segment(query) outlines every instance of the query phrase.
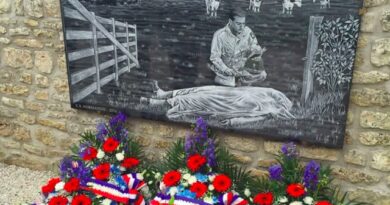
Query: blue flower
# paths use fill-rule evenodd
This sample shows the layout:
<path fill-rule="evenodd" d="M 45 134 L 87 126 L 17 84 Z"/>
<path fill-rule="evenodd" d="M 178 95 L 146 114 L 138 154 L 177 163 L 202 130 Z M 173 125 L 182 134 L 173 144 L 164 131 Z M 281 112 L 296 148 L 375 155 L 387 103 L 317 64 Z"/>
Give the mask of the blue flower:
<path fill-rule="evenodd" d="M 306 166 L 304 172 L 304 183 L 306 187 L 312 190 L 318 189 L 317 188 L 317 187 L 320 169 L 320 165 L 313 160 L 311 160 Z"/>
<path fill-rule="evenodd" d="M 281 151 L 285 156 L 290 157 L 294 157 L 298 156 L 298 152 L 296 148 L 296 146 L 293 142 L 289 142 L 291 143 L 284 144 L 281 149 Z"/>
<path fill-rule="evenodd" d="M 208 178 L 208 176 L 206 175 L 204 175 L 200 173 L 196 173 L 195 176 L 196 177 L 198 181 L 203 182 L 207 182 Z"/>
<path fill-rule="evenodd" d="M 281 180 L 282 178 L 282 176 L 281 175 L 283 170 L 282 169 L 281 165 L 277 164 L 278 165 L 274 165 L 270 166 L 268 172 L 269 170 L 270 179 L 273 180 Z"/>
<path fill-rule="evenodd" d="M 185 197 L 195 199 L 196 195 L 196 194 L 187 189 L 183 190 L 183 191 L 178 193 L 178 194 L 176 195 Z"/>

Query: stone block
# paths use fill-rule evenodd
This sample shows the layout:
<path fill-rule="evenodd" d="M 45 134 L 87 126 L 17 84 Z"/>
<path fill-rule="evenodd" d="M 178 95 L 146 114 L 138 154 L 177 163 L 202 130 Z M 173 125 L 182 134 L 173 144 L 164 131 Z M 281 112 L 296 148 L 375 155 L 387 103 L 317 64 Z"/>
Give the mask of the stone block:
<path fill-rule="evenodd" d="M 17 112 L 12 109 L 8 108 L 9 107 L 1 106 L 0 104 L 0 117 L 10 118 L 15 117 L 16 117 L 17 113 Z"/>
<path fill-rule="evenodd" d="M 261 178 L 268 178 L 269 176 L 269 175 L 268 171 L 258 169 L 252 168 L 251 168 L 247 171 L 250 171 L 250 175 L 254 177 Z"/>
<path fill-rule="evenodd" d="M 41 112 L 45 111 L 46 107 L 44 104 L 38 102 L 26 101 L 25 104 L 26 109 L 33 111 L 36 111 Z"/>
<path fill-rule="evenodd" d="M 385 66 L 389 66 L 390 64 L 390 38 L 381 38 L 383 39 L 378 39 L 373 42 L 371 53 L 371 63 L 376 66 L 378 67 Z"/>
<path fill-rule="evenodd" d="M 338 155 L 339 151 L 335 149 L 324 148 L 310 147 L 299 147 L 299 155 L 302 157 L 313 159 L 324 160 L 333 161 L 337 161 L 338 159 Z"/>
<path fill-rule="evenodd" d="M 11 5 L 11 1 L 7 0 L 0 0 L 0 14 L 7 13 L 10 11 Z"/>
<path fill-rule="evenodd" d="M 3 57 L 5 65 L 15 68 L 24 68 L 31 69 L 33 66 L 33 60 L 31 52 L 28 50 L 11 48 L 9 47 L 7 48 L 5 48 L 3 53 Z"/>
<path fill-rule="evenodd" d="M 24 11 L 23 0 L 14 0 L 15 10 L 16 15 L 17 15 L 21 16 L 24 15 Z"/>
<path fill-rule="evenodd" d="M 368 33 L 374 32 L 375 27 L 377 22 L 377 20 L 376 20 L 378 15 L 374 12 L 366 12 L 362 17 L 361 25 L 360 30 L 363 32 L 370 32 Z"/>
<path fill-rule="evenodd" d="M 26 128 L 22 126 L 17 126 L 14 133 L 12 137 L 16 140 L 19 141 L 23 142 L 27 142 L 31 140 L 31 137 L 29 129 Z"/>
<path fill-rule="evenodd" d="M 29 84 L 31 85 L 32 83 L 32 74 L 28 73 L 22 73 L 20 77 L 19 81 L 24 83 Z"/>
<path fill-rule="evenodd" d="M 22 109 L 24 109 L 24 104 L 23 100 L 14 99 L 6 97 L 2 97 L 2 103 L 5 105 L 12 107 L 16 107 Z"/>
<path fill-rule="evenodd" d="M 8 31 L 7 30 L 5 27 L 1 26 L 0 27 L 0 34 L 4 34 Z M 2 0 L 0 0 L 0 1 L 1 1 Z"/>
<path fill-rule="evenodd" d="M 387 194 L 387 196 L 379 191 L 369 190 L 370 189 L 357 188 L 357 189 L 350 191 L 349 192 L 348 197 L 350 200 L 354 200 L 354 199 L 358 202 L 363 202 L 375 205 L 388 205 L 380 202 L 383 202 L 383 200 L 387 200 L 390 199 L 390 198 Z"/>
<path fill-rule="evenodd" d="M 0 84 L 0 93 L 8 94 L 19 95 L 27 95 L 29 92 L 29 88 L 23 85 L 14 85 L 10 83 L 3 83 L 5 84 Z"/>
<path fill-rule="evenodd" d="M 32 17 L 40 18 L 43 17 L 43 5 L 44 7 L 42 0 L 24 0 L 23 2 L 24 10 L 26 14 Z"/>
<path fill-rule="evenodd" d="M 241 137 L 237 135 L 227 135 L 224 137 L 226 145 L 230 148 L 234 150 L 236 150 L 244 152 L 254 152 L 258 150 L 259 150 L 260 146 L 257 140 L 250 138 L 245 137 Z"/>
<path fill-rule="evenodd" d="M 11 154 L 11 155 L 7 157 L 4 161 L 7 164 L 11 164 L 22 167 L 27 168 L 34 170 L 44 171 L 47 170 L 47 166 L 48 166 L 42 159 L 37 157 L 33 157 L 32 155 L 20 154 Z"/>
<path fill-rule="evenodd" d="M 48 77 L 45 76 L 40 74 L 36 74 L 35 77 L 35 83 L 39 86 L 37 87 L 45 88 L 49 87 L 49 81 Z"/>
<path fill-rule="evenodd" d="M 360 120 L 360 125 L 364 128 L 373 128 L 386 130 L 390 130 L 390 113 L 374 112 L 368 111 L 364 111 L 361 113 Z"/>
<path fill-rule="evenodd" d="M 370 146 L 378 145 L 382 145 L 389 146 L 390 144 L 390 133 L 380 132 L 368 131 L 370 132 L 364 132 L 360 133 L 359 140 L 362 144 Z"/>
<path fill-rule="evenodd" d="M 36 120 L 36 117 L 33 115 L 31 115 L 27 113 L 20 113 L 18 117 L 18 120 L 24 122 L 28 124 L 35 124 Z"/>
<path fill-rule="evenodd" d="M 35 99 L 47 101 L 49 98 L 49 91 L 47 90 L 39 90 L 35 92 L 34 95 Z"/>
<path fill-rule="evenodd" d="M 49 74 L 52 72 L 53 66 L 53 62 L 51 57 L 50 52 L 46 51 L 35 51 L 35 68 L 40 72 Z"/>
<path fill-rule="evenodd" d="M 384 82 L 390 80 L 390 75 L 386 73 L 378 71 L 363 72 L 359 71 L 355 71 L 353 75 L 353 83 L 356 84 L 371 84 Z"/>
<path fill-rule="evenodd" d="M 155 146 L 153 147 L 160 149 L 165 149 L 169 148 L 172 144 L 172 142 L 165 140 L 158 140 L 154 142 Z"/>
<path fill-rule="evenodd" d="M 351 92 L 351 101 L 356 104 L 360 106 L 386 106 L 390 105 L 390 93 L 386 91 L 368 88 L 364 88 L 362 89 L 353 89 Z"/>
<path fill-rule="evenodd" d="M 373 175 L 363 172 L 349 168 L 347 168 L 336 166 L 332 166 L 332 173 L 335 177 L 340 179 L 343 180 L 348 181 L 352 183 L 360 183 L 373 184 L 379 182 L 380 178 L 379 176 Z"/>
<path fill-rule="evenodd" d="M 383 151 L 377 151 L 373 153 L 371 164 L 371 167 L 378 170 L 385 171 L 390 171 L 390 150 L 385 150 Z"/>
<path fill-rule="evenodd" d="M 57 142 L 55 138 L 51 132 L 47 130 L 43 129 L 38 129 L 36 133 L 35 134 L 36 139 L 45 145 L 50 146 L 55 146 Z M 66 142 L 69 143 L 69 140 Z"/>
<path fill-rule="evenodd" d="M 9 34 L 12 36 L 28 36 L 30 33 L 31 31 L 32 30 L 26 27 L 18 27 L 20 28 L 15 28 L 9 29 Z"/>
<path fill-rule="evenodd" d="M 23 47 L 38 48 L 42 48 L 44 47 L 42 43 L 38 40 L 34 39 L 15 39 L 14 42 L 17 45 Z"/>
<path fill-rule="evenodd" d="M 57 63 L 58 69 L 64 73 L 65 74 L 67 70 L 67 67 L 65 57 L 62 53 L 61 55 L 58 55 L 57 58 Z"/>
<path fill-rule="evenodd" d="M 45 156 L 46 154 L 46 149 L 43 148 L 43 147 L 31 145 L 29 144 L 23 144 L 23 149 L 29 153 L 39 156 Z"/>
<path fill-rule="evenodd" d="M 365 152 L 357 150 L 358 149 L 351 149 L 353 150 L 349 150 L 344 154 L 344 158 L 345 162 L 352 164 L 358 165 L 365 166 L 366 162 L 366 156 L 367 154 Z"/>
<path fill-rule="evenodd" d="M 48 29 L 55 30 L 59 31 L 62 30 L 62 23 L 60 19 L 56 20 L 49 19 L 51 20 L 43 20 L 41 21 L 43 25 L 44 28 Z"/>
<path fill-rule="evenodd" d="M 37 120 L 38 124 L 40 124 L 44 126 L 55 128 L 63 131 L 66 131 L 66 123 L 61 121 L 49 119 L 40 118 L 38 119 Z"/>
<path fill-rule="evenodd" d="M 52 100 L 53 98 L 54 100 L 66 103 L 70 103 L 70 98 L 69 93 L 54 93 L 50 96 L 52 96 Z"/>
<path fill-rule="evenodd" d="M 386 32 L 389 32 L 390 30 L 390 9 L 387 10 L 382 13 L 381 19 L 382 29 L 382 30 Z"/>
<path fill-rule="evenodd" d="M 0 37 L 0 43 L 3 44 L 8 45 L 10 43 L 10 39 L 4 37 Z"/>
<path fill-rule="evenodd" d="M 57 78 L 53 80 L 54 87 L 58 93 L 62 93 L 67 92 L 65 93 L 69 92 L 68 80 L 64 80 L 64 78 L 62 79 Z"/>
<path fill-rule="evenodd" d="M 383 5 L 387 3 L 387 0 L 364 0 L 364 7 L 374 7 Z"/>
<path fill-rule="evenodd" d="M 143 147 L 147 147 L 151 145 L 151 141 L 150 137 L 137 136 L 136 138 L 135 136 L 135 140 Z"/>
<path fill-rule="evenodd" d="M 0 136 L 3 137 L 7 137 L 11 136 L 14 132 L 15 126 L 13 123 L 8 122 L 5 120 L 0 120 Z"/>
<path fill-rule="evenodd" d="M 48 17 L 60 17 L 60 8 L 59 1 L 55 0 L 43 0 L 44 6 L 45 15 Z"/>
<path fill-rule="evenodd" d="M 265 141 L 264 144 L 264 150 L 267 152 L 275 155 L 280 154 L 281 147 L 283 146 L 283 143 L 270 141 Z"/>
<path fill-rule="evenodd" d="M 13 149 L 17 150 L 21 148 L 21 143 L 19 142 L 17 142 L 11 139 L 0 139 L 0 145 L 1 143 L 3 147 L 9 150 L 7 151 L 9 152 L 10 150 L 9 149 Z"/>
<path fill-rule="evenodd" d="M 26 25 L 32 27 L 37 27 L 39 24 L 39 22 L 33 19 L 26 19 L 22 22 Z"/>
<path fill-rule="evenodd" d="M 263 168 L 267 168 L 267 169 L 271 166 L 277 164 L 278 164 L 278 163 L 276 159 L 262 159 L 258 160 L 258 162 L 257 166 Z"/>
<path fill-rule="evenodd" d="M 33 31 L 33 35 L 36 37 L 40 38 L 51 39 L 57 37 L 57 32 L 53 30 L 49 29 L 34 29 Z"/>
<path fill-rule="evenodd" d="M 245 164 L 249 164 L 253 161 L 251 157 L 238 152 L 234 152 L 235 151 L 231 152 L 231 153 L 235 159 L 236 159 L 238 163 Z"/>

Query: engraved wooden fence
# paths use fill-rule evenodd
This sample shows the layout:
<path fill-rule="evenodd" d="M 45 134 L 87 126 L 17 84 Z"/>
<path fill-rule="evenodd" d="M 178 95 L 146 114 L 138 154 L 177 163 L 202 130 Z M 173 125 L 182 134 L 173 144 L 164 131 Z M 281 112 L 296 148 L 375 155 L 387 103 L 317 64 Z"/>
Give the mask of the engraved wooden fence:
<path fill-rule="evenodd" d="M 130 72 L 131 69 L 139 66 L 138 58 L 137 37 L 137 26 L 118 21 L 113 18 L 110 19 L 97 16 L 92 12 L 88 11 L 78 0 L 67 0 L 73 8 L 65 7 L 63 13 L 65 18 L 87 22 L 91 25 L 90 30 L 65 30 L 65 40 L 84 40 L 92 42 L 92 48 L 85 48 L 67 53 L 69 62 L 77 61 L 84 58 L 91 57 L 94 59 L 94 66 L 87 68 L 81 70 L 70 74 L 70 85 L 72 86 L 94 75 L 96 81 L 82 88 L 79 88 L 72 93 L 72 102 L 74 103 L 83 99 L 94 92 L 101 94 L 101 88 L 105 85 L 114 80 L 118 86 L 119 76 L 126 72 Z M 99 54 L 107 53 L 108 52 L 113 52 L 114 58 L 103 62 L 99 61 Z M 114 68 L 114 72 L 104 77 L 100 76 L 101 72 L 109 68 Z M 106 39 L 110 41 L 110 45 L 99 46 L 98 39 Z M 125 66 L 119 69 L 119 64 L 124 61 L 126 62 Z M 120 42 L 117 38 L 125 38 L 127 42 Z M 106 29 L 103 25 L 110 26 L 111 28 L 111 32 Z M 117 28 L 121 28 L 126 32 L 117 32 Z M 124 55 L 118 56 L 118 48 Z M 133 40 L 129 40 L 131 36 Z"/>

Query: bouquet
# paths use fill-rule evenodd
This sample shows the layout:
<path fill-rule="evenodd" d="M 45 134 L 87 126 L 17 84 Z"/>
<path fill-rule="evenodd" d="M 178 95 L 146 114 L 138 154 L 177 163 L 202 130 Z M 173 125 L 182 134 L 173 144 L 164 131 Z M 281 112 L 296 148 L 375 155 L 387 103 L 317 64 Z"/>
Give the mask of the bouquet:
<path fill-rule="evenodd" d="M 340 196 L 338 189 L 332 188 L 331 183 L 332 179 L 331 175 L 331 170 L 328 165 L 325 167 L 313 160 L 307 163 L 303 166 L 298 157 L 299 154 L 295 144 L 291 142 L 282 146 L 280 153 L 277 158 L 278 163 L 269 167 L 269 179 L 259 179 L 251 185 L 253 193 L 258 193 L 250 199 L 254 204 L 261 205 L 343 205 L 364 204 L 362 203 L 356 203 L 353 201 L 347 201 L 346 194 Z"/>
<path fill-rule="evenodd" d="M 226 158 L 231 156 L 227 153 L 217 150 L 215 139 L 208 137 L 209 131 L 206 122 L 201 118 L 199 118 L 193 130 L 193 133 L 187 136 L 184 143 L 180 141 L 169 151 L 162 166 L 168 170 L 163 174 L 159 187 L 160 191 L 155 198 L 151 201 L 150 205 L 171 204 L 179 205 L 184 204 L 198 204 L 209 205 L 213 204 L 238 205 L 244 205 L 248 204 L 247 200 L 241 198 L 239 194 L 234 188 L 239 188 L 233 183 L 240 180 L 236 175 L 227 172 L 223 172 L 223 168 L 230 169 L 230 172 L 234 171 L 246 177 L 241 177 L 241 179 L 248 179 L 247 173 L 238 171 L 236 167 L 231 166 L 232 162 L 223 162 L 228 160 L 223 160 L 219 157 L 222 153 Z M 240 181 L 242 183 L 246 180 Z"/>
<path fill-rule="evenodd" d="M 42 196 L 42 200 L 34 204 L 63 205 L 69 204 L 74 205 L 106 204 L 108 205 L 127 204 L 133 204 L 138 205 L 145 204 L 144 194 L 142 191 L 147 188 L 143 178 L 144 171 L 139 167 L 142 162 L 143 155 L 139 145 L 128 136 L 128 132 L 124 127 L 126 116 L 120 113 L 109 120 L 108 124 L 102 123 L 97 126 L 97 133 L 93 134 L 89 132 L 82 134 L 82 138 L 79 146 L 72 147 L 73 155 L 65 158 L 60 162 L 60 177 L 51 179 L 41 188 Z"/>

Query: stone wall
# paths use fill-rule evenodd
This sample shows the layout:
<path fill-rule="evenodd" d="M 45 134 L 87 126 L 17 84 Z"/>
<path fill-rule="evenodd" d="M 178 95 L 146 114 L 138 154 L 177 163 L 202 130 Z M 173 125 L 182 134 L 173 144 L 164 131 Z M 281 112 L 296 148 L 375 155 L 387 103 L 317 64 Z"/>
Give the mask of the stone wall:
<path fill-rule="evenodd" d="M 69 100 L 60 12 L 58 0 L 0 0 L 0 157 L 0 161 L 39 170 L 55 169 L 59 159 L 70 152 L 69 148 L 78 141 L 80 133 L 87 130 L 94 130 L 96 123 L 109 117 L 98 113 L 71 109 L 69 105 Z M 344 148 L 340 150 L 303 146 L 299 147 L 301 156 L 306 160 L 315 159 L 332 166 L 338 183 L 342 183 L 342 189 L 350 192 L 350 197 L 361 197 L 361 201 L 373 202 L 379 205 L 390 204 L 390 69 L 390 0 L 365 0 L 365 7 L 362 11 L 363 19 L 356 62 L 348 120 L 347 135 Z M 233 152 L 242 164 L 246 166 L 259 176 L 266 174 L 267 166 L 273 163 L 274 155 L 281 146 L 280 142 L 269 141 L 257 136 L 245 136 L 237 134 L 218 132 L 219 139 Z M 129 119 L 128 127 L 141 142 L 151 158 L 158 159 L 166 148 L 177 138 L 184 137 L 188 126 L 137 119 Z"/>

